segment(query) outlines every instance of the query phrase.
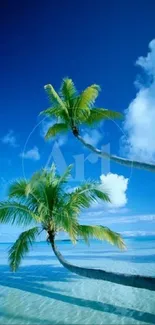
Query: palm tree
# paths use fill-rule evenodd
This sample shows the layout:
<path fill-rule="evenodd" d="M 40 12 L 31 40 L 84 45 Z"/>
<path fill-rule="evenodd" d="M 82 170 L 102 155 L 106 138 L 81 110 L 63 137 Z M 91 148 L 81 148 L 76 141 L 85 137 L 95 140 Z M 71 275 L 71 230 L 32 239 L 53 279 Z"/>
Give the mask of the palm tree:
<path fill-rule="evenodd" d="M 74 244 L 80 236 L 87 244 L 90 238 L 96 238 L 100 240 L 105 240 L 112 244 L 117 245 L 120 249 L 124 249 L 125 245 L 120 235 L 106 227 L 102 226 L 83 225 L 79 224 L 78 219 L 81 210 L 90 207 L 93 202 L 99 199 L 105 202 L 110 202 L 109 195 L 105 192 L 101 191 L 98 183 L 88 182 L 78 187 L 70 192 L 66 192 L 66 185 L 71 169 L 71 165 L 62 176 L 57 175 L 53 164 L 51 169 L 46 170 L 44 169 L 34 174 L 29 181 L 22 179 L 14 182 L 10 185 L 8 193 L 8 200 L 0 202 L 0 219 L 1 223 L 9 223 L 26 227 L 30 226 L 33 227 L 22 232 L 9 251 L 9 263 L 12 270 L 16 272 L 24 255 L 28 252 L 31 246 L 41 232 L 46 231 L 47 235 L 47 239 L 60 263 L 70 271 L 83 276 L 95 279 L 100 279 L 129 286 L 144 288 L 155 290 L 155 278 L 132 275 L 119 274 L 96 269 L 89 269 L 73 265 L 67 262 L 58 250 L 55 244 L 55 236 L 59 231 L 63 231 L 67 233 Z"/>
<path fill-rule="evenodd" d="M 94 84 L 88 87 L 80 94 L 78 92 L 72 80 L 72 79 L 65 78 L 62 82 L 61 88 L 58 94 L 50 83 L 44 87 L 48 95 L 49 99 L 51 103 L 51 107 L 45 110 L 40 113 L 45 115 L 48 117 L 57 119 L 57 121 L 54 125 L 50 127 L 45 136 L 46 139 L 49 139 L 54 136 L 58 134 L 66 132 L 71 130 L 73 134 L 83 145 L 103 158 L 108 159 L 125 166 L 139 168 L 155 172 L 155 165 L 147 163 L 136 161 L 131 160 L 114 155 L 110 155 L 109 153 L 101 151 L 100 149 L 96 148 L 89 144 L 81 137 L 80 132 L 79 126 L 83 124 L 90 127 L 104 120 L 108 119 L 112 120 L 116 118 L 122 118 L 122 114 L 120 113 L 102 108 L 94 108 L 95 101 L 98 96 L 101 89 L 98 85 Z"/>

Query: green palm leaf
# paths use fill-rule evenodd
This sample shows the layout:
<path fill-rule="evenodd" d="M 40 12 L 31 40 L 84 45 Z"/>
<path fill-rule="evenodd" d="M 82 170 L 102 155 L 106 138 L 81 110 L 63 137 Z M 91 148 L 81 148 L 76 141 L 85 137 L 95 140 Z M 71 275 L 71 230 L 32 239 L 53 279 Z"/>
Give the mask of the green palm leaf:
<path fill-rule="evenodd" d="M 85 121 L 89 116 L 90 112 L 90 108 L 94 105 L 95 101 L 98 96 L 100 89 L 100 87 L 99 86 L 94 84 L 86 88 L 82 93 L 77 99 L 75 103 L 74 114 L 74 118 L 77 122 L 81 123 Z"/>
<path fill-rule="evenodd" d="M 23 232 L 22 232 L 18 238 L 9 251 L 9 263 L 12 270 L 12 271 L 16 271 L 20 264 L 22 259 L 24 256 L 29 250 L 29 249 L 39 232 L 39 228 L 37 227 L 35 227 Z"/>
<path fill-rule="evenodd" d="M 68 125 L 64 123 L 58 123 L 54 124 L 52 127 L 51 126 L 48 130 L 45 136 L 45 137 L 47 140 L 50 139 L 50 138 L 55 136 L 60 133 L 67 132 L 68 130 Z"/>
<path fill-rule="evenodd" d="M 75 210 L 75 207 L 69 202 L 68 202 L 61 201 L 56 205 L 60 207 L 53 210 L 53 215 L 54 227 L 57 231 L 57 229 L 67 232 L 72 241 L 75 243 L 77 238 L 78 220 L 78 216 Z"/>
<path fill-rule="evenodd" d="M 81 206 L 85 208 L 86 208 L 90 207 L 91 203 L 96 200 L 99 199 L 105 202 L 110 202 L 110 200 L 109 196 L 107 192 L 99 189 L 99 185 L 100 186 L 97 182 L 89 182 L 85 183 L 76 189 L 70 195 L 71 200 L 74 200 L 80 203 L 81 201 Z"/>
<path fill-rule="evenodd" d="M 108 192 L 101 190 L 99 188 L 100 185 L 98 185 L 93 189 L 92 187 L 92 191 L 96 197 L 96 198 L 108 203 L 109 201 L 109 203 L 111 202 L 110 197 Z"/>
<path fill-rule="evenodd" d="M 73 243 L 76 243 L 77 235 L 78 224 L 77 217 L 75 214 L 71 214 L 71 210 L 70 207 L 66 206 L 66 207 L 61 215 L 60 219 L 59 220 L 59 225 L 62 229 L 63 231 L 67 232 L 69 236 Z"/>
<path fill-rule="evenodd" d="M 53 86 L 50 84 L 48 84 L 44 86 L 44 88 L 46 91 L 48 95 L 50 101 L 54 107 L 60 107 L 61 109 L 66 111 L 67 114 L 66 108 L 63 101 L 62 100 L 58 94 L 55 90 Z"/>
<path fill-rule="evenodd" d="M 120 234 L 111 230 L 107 227 L 101 226 L 95 226 L 97 225 L 91 226 L 83 225 L 79 225 L 78 228 L 78 235 L 83 238 L 88 243 L 90 238 L 95 238 L 101 240 L 105 240 L 109 242 L 110 244 L 118 246 L 121 249 L 125 249 L 125 245 L 123 240 Z"/>
<path fill-rule="evenodd" d="M 86 120 L 85 119 L 85 124 L 90 125 L 90 126 L 96 123 L 98 123 L 102 121 L 103 120 L 107 119 L 111 120 L 116 119 L 120 119 L 124 116 L 121 113 L 105 109 L 100 108 L 90 109 L 90 114 Z"/>
<path fill-rule="evenodd" d="M 77 90 L 74 84 L 72 79 L 66 78 L 64 78 L 62 82 L 61 89 L 60 88 L 60 93 L 63 97 L 66 102 L 69 101 L 69 102 L 74 98 L 77 96 Z"/>
<path fill-rule="evenodd" d="M 91 204 L 92 200 L 89 196 L 81 192 L 81 190 L 77 189 L 73 192 L 74 193 L 69 194 L 69 200 L 70 204 L 73 208 L 76 213 L 78 214 L 82 208 L 89 208 Z"/>
<path fill-rule="evenodd" d="M 3 223 L 9 223 L 19 225 L 26 226 L 32 223 L 41 221 L 37 214 L 34 211 L 34 206 L 31 205 L 31 201 L 29 207 L 29 201 L 28 201 L 24 203 L 28 203 L 24 205 L 15 201 L 3 201 L 5 202 L 0 202 L 0 222 Z"/>
<path fill-rule="evenodd" d="M 79 110 L 81 107 L 81 109 L 87 107 L 91 108 L 94 105 L 95 101 L 99 94 L 100 88 L 100 86 L 95 84 L 94 84 L 90 86 L 85 89 L 82 93 L 79 98 L 78 106 Z"/>
<path fill-rule="evenodd" d="M 110 202 L 110 199 L 107 193 L 99 190 L 98 187 L 98 185 L 90 183 L 86 183 L 75 189 L 72 193 L 68 193 L 68 197 L 66 205 L 68 205 L 70 208 L 71 214 L 75 214 L 78 216 L 80 213 L 82 209 L 89 208 L 93 202 L 97 201 L 97 199 L 102 200 L 105 202 Z"/>
<path fill-rule="evenodd" d="M 56 175 L 56 167 L 54 163 L 52 163 L 50 170 L 50 180 L 51 182 L 55 179 Z"/>
<path fill-rule="evenodd" d="M 8 193 L 9 198 L 15 197 L 19 198 L 24 197 L 26 197 L 28 193 L 29 185 L 28 181 L 24 179 L 20 179 L 20 180 L 15 181 L 10 185 Z"/>
<path fill-rule="evenodd" d="M 61 108 L 60 104 L 59 106 L 53 107 L 51 107 L 43 111 L 41 111 L 39 115 L 46 115 L 48 117 L 61 117 L 61 114 L 63 118 L 63 114 L 64 110 Z"/>
<path fill-rule="evenodd" d="M 46 212 L 47 210 L 47 198 L 46 194 L 41 178 L 44 174 L 44 171 L 40 172 L 36 172 L 33 176 L 31 180 L 32 181 L 27 182 L 26 180 L 22 180 L 16 181 L 14 182 L 10 185 L 8 194 L 9 198 L 16 198 L 20 200 L 20 203 L 26 202 L 28 208 L 29 206 L 31 210 L 33 206 L 33 212 L 38 215 L 43 217 L 43 212 L 41 215 L 41 211 Z"/>

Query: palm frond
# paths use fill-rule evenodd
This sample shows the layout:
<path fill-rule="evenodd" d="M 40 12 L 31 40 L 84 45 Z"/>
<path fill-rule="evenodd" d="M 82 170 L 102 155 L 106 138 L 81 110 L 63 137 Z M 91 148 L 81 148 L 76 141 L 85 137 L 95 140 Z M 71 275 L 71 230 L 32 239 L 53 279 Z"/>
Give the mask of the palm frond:
<path fill-rule="evenodd" d="M 78 219 L 77 221 L 78 216 L 74 208 L 70 203 L 66 203 L 66 204 L 63 202 L 62 201 L 61 208 L 55 210 L 57 211 L 53 211 L 53 219 L 55 227 L 55 229 L 60 229 L 64 231 L 65 232 L 67 232 L 73 243 L 75 243 L 77 238 L 77 233 L 78 223 Z"/>
<path fill-rule="evenodd" d="M 94 200 L 95 200 L 94 194 L 93 192 L 93 196 L 90 190 L 90 187 L 92 191 L 92 184 L 90 184 L 86 183 L 77 188 L 72 192 L 68 194 L 68 201 L 70 202 L 69 204 L 73 207 L 75 212 L 78 214 L 79 214 L 82 208 L 89 208 Z"/>
<path fill-rule="evenodd" d="M 46 174 L 46 170 L 43 168 L 41 168 L 41 169 L 35 172 L 34 173 L 31 178 L 29 183 L 33 184 L 34 182 L 34 184 L 38 181 L 42 179 Z"/>
<path fill-rule="evenodd" d="M 100 86 L 95 84 L 94 84 L 90 86 L 85 89 L 80 96 L 79 101 L 79 106 L 78 104 L 79 109 L 82 108 L 87 107 L 91 108 L 94 105 L 95 101 L 99 94 L 100 88 Z"/>
<path fill-rule="evenodd" d="M 76 213 L 79 214 L 81 210 L 81 209 L 85 208 L 89 208 L 91 205 L 92 201 L 91 197 L 83 193 L 81 193 L 77 188 L 75 191 L 69 194 L 69 200 L 70 204 Z"/>
<path fill-rule="evenodd" d="M 53 107 L 49 107 L 49 108 L 42 111 L 41 111 L 39 115 L 46 115 L 46 116 L 51 118 L 52 117 L 61 117 L 61 114 L 63 117 L 63 113 L 62 113 L 63 111 L 60 105 Z"/>
<path fill-rule="evenodd" d="M 50 138 L 55 136 L 60 133 L 66 132 L 68 131 L 68 127 L 67 124 L 63 123 L 57 123 L 55 124 L 49 128 L 45 136 L 45 137 L 47 140 L 50 139 Z"/>
<path fill-rule="evenodd" d="M 43 213 L 40 211 L 44 212 L 44 215 L 47 214 L 48 208 L 47 200 L 48 201 L 46 196 L 45 187 L 42 181 L 42 178 L 44 174 L 44 173 L 43 169 L 41 172 L 37 172 L 33 175 L 31 180 L 28 183 L 26 180 L 22 180 L 16 181 L 11 184 L 9 188 L 9 198 L 13 198 L 18 199 L 18 203 L 26 203 L 27 208 L 29 208 L 36 214 L 43 218 Z M 14 209 L 13 212 L 14 214 Z"/>
<path fill-rule="evenodd" d="M 77 96 L 77 90 L 72 79 L 66 78 L 64 78 L 62 82 L 62 83 L 61 87 L 60 92 L 66 102 L 69 101 L 69 102 L 74 98 Z"/>
<path fill-rule="evenodd" d="M 56 174 L 56 167 L 55 163 L 52 163 L 50 170 L 50 179 L 53 180 L 55 178 Z"/>
<path fill-rule="evenodd" d="M 125 249 L 125 244 L 120 234 L 111 230 L 107 227 L 94 225 L 93 226 L 87 225 L 79 225 L 78 228 L 78 235 L 81 237 L 88 243 L 90 238 L 95 238 L 101 240 L 105 240 L 109 242 L 110 244 L 118 246 L 121 249 Z"/>
<path fill-rule="evenodd" d="M 35 227 L 23 232 L 22 232 L 18 238 L 9 251 L 9 264 L 12 270 L 12 271 L 16 271 L 18 268 L 24 255 L 29 251 L 30 247 L 35 239 L 39 232 L 39 228 L 37 227 Z"/>
<path fill-rule="evenodd" d="M 0 223 L 7 223 L 19 225 L 26 226 L 32 223 L 37 222 L 41 222 L 40 218 L 34 211 L 34 206 L 31 205 L 31 201 L 29 207 L 29 202 L 28 200 L 28 205 L 21 204 L 15 201 L 3 201 L 5 202 L 0 202 Z"/>
<path fill-rule="evenodd" d="M 73 114 L 73 119 L 74 123 L 79 124 L 83 123 L 88 117 L 90 113 L 90 110 L 88 106 L 80 107 L 79 106 L 79 102 L 78 98 L 74 100 L 73 108 L 72 112 Z"/>
<path fill-rule="evenodd" d="M 73 243 L 76 243 L 77 237 L 77 230 L 78 224 L 77 219 L 75 214 L 70 215 L 70 211 L 67 211 L 67 207 L 66 207 L 63 214 L 62 215 L 60 224 L 63 230 L 63 231 L 67 232 L 70 238 Z"/>
<path fill-rule="evenodd" d="M 64 104 L 64 103 L 58 94 L 55 90 L 54 87 L 50 84 L 48 84 L 44 86 L 44 88 L 48 95 L 49 99 L 51 103 L 54 107 L 60 107 L 60 109 L 65 110 L 67 114 L 67 112 L 66 108 Z"/>
<path fill-rule="evenodd" d="M 98 189 L 100 188 L 100 185 L 98 185 L 93 189 L 92 187 L 93 194 L 94 192 L 95 197 L 103 201 L 108 203 L 109 202 L 110 204 L 111 200 L 108 192 Z"/>
<path fill-rule="evenodd" d="M 53 208 L 56 203 L 61 195 L 63 182 L 65 183 L 67 180 L 67 171 L 64 176 L 58 176 L 56 173 L 56 169 L 55 164 L 52 164 L 51 169 L 45 169 L 40 171 L 42 172 L 36 172 L 32 177 L 30 181 L 31 188 L 31 192 L 37 199 L 37 212 L 41 218 L 41 220 L 46 220 L 51 218 Z M 68 167 L 68 171 L 69 173 L 69 169 Z M 66 179 L 65 181 L 65 177 L 66 175 Z"/>
<path fill-rule="evenodd" d="M 70 194 L 70 200 L 74 202 L 75 204 L 77 201 L 77 206 L 78 204 L 79 208 L 87 208 L 91 206 L 92 202 L 96 201 L 97 199 L 101 200 L 105 202 L 110 202 L 110 199 L 108 194 L 106 191 L 100 190 L 100 184 L 96 182 L 86 182 L 77 188 L 71 193 Z"/>
<path fill-rule="evenodd" d="M 106 119 L 107 120 L 120 119 L 124 116 L 121 113 L 105 109 L 99 108 L 94 108 L 96 109 L 92 109 L 91 108 L 90 113 L 88 117 L 85 121 L 85 124 L 90 125 L 90 126 L 97 123 L 101 122 L 101 121 Z"/>
<path fill-rule="evenodd" d="M 8 194 L 9 198 L 14 198 L 12 197 L 20 198 L 25 196 L 26 198 L 28 191 L 28 187 L 29 183 L 25 179 L 22 179 L 15 181 L 11 184 L 10 185 L 8 190 Z"/>
<path fill-rule="evenodd" d="M 74 106 L 74 120 L 80 123 L 83 123 L 89 116 L 90 112 L 90 108 L 94 105 L 95 101 L 98 96 L 100 89 L 101 88 L 97 85 L 95 84 L 86 88 L 76 100 Z"/>
<path fill-rule="evenodd" d="M 30 182 L 30 192 L 29 196 L 32 196 L 36 201 L 37 209 L 37 213 L 40 217 L 43 221 L 45 217 L 50 214 L 50 208 L 49 203 L 51 200 L 48 193 L 48 189 L 52 180 L 52 173 L 45 170 L 42 170 L 42 171 L 41 175 L 39 172 L 34 174 L 31 179 Z M 38 179 L 37 177 L 38 174 Z"/>

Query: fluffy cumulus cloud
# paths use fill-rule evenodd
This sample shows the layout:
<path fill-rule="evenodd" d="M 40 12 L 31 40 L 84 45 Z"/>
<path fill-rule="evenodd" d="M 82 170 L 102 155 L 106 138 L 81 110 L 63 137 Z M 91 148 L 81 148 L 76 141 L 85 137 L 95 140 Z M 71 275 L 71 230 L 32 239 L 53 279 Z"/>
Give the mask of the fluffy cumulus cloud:
<path fill-rule="evenodd" d="M 40 155 L 38 147 L 34 146 L 36 147 L 34 147 L 31 149 L 25 152 L 24 152 L 21 154 L 19 155 L 24 159 L 28 159 L 36 161 L 40 160 Z"/>
<path fill-rule="evenodd" d="M 100 176 L 101 184 L 100 188 L 108 192 L 111 200 L 111 204 L 108 206 L 111 206 L 115 208 L 120 208 L 124 207 L 127 203 L 127 195 L 126 193 L 128 185 L 128 179 L 121 175 L 110 173 L 106 174 L 108 175 L 102 175 Z"/>
<path fill-rule="evenodd" d="M 92 129 L 94 130 L 90 130 L 85 133 L 83 133 L 83 138 L 85 141 L 86 142 L 94 146 L 97 146 L 101 140 L 102 139 L 102 135 L 98 130 Z"/>
<path fill-rule="evenodd" d="M 138 88 L 138 90 L 135 98 L 133 99 L 125 113 L 126 114 L 124 126 L 124 130 L 127 136 L 126 139 L 124 137 L 122 140 L 126 152 L 130 158 L 137 159 L 142 161 L 147 160 L 151 162 L 155 161 L 155 129 L 154 125 L 155 117 L 155 40 L 152 40 L 149 44 L 149 50 L 148 54 L 144 58 L 143 56 L 139 57 L 136 63 L 142 70 L 143 81 L 138 77 L 135 84 Z"/>
<path fill-rule="evenodd" d="M 10 130 L 8 133 L 1 138 L 2 143 L 5 144 L 10 145 L 12 147 L 16 147 L 18 146 L 16 137 L 13 130 Z"/>

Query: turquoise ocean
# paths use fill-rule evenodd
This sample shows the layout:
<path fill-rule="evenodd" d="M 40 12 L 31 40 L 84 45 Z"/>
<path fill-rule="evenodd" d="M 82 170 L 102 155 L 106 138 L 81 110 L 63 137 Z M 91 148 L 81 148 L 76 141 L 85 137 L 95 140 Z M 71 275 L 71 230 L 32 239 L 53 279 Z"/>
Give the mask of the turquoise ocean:
<path fill-rule="evenodd" d="M 103 324 L 155 324 L 155 293 L 147 290 L 127 287 L 103 281 L 100 281 L 84 278 L 71 273 L 62 267 L 55 257 L 50 246 L 45 242 L 39 242 L 34 245 L 29 254 L 24 260 L 17 273 L 10 272 L 7 259 L 7 254 L 10 244 L 0 244 L 0 324 L 86 324 L 92 325 Z M 123 252 L 114 247 L 102 242 L 92 241 L 89 247 L 80 240 L 75 247 L 68 241 L 58 241 L 57 246 L 66 259 L 72 263 L 83 266 L 99 268 L 111 271 L 155 276 L 155 237 L 131 237 L 125 239 L 127 246 L 127 251 Z"/>

